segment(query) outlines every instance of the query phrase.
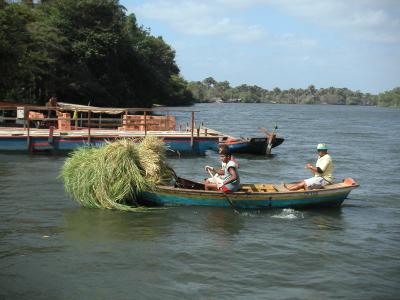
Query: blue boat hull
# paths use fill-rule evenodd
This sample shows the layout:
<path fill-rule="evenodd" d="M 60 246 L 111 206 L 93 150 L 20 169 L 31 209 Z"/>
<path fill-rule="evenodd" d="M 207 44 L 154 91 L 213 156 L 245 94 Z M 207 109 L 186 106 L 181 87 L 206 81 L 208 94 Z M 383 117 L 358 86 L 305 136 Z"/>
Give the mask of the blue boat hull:
<path fill-rule="evenodd" d="M 114 140 L 117 138 L 103 137 L 92 137 L 90 144 L 87 138 L 77 137 L 52 137 L 51 139 L 47 137 L 31 137 L 29 141 L 25 136 L 14 136 L 12 137 L 0 137 L 0 151 L 28 151 L 32 152 L 41 151 L 70 151 L 82 147 L 91 145 L 92 146 L 102 146 L 107 141 Z M 218 146 L 218 138 L 194 138 L 192 147 L 190 138 L 184 137 L 164 137 L 163 140 L 167 148 L 172 151 L 182 153 L 190 153 L 204 155 L 207 150 L 215 150 Z"/>
<path fill-rule="evenodd" d="M 322 189 L 309 191 L 265 192 L 245 192 L 241 191 L 227 194 L 216 191 L 207 191 L 194 189 L 169 187 L 165 186 L 159 187 L 157 191 L 142 193 L 140 200 L 143 204 L 151 205 L 174 206 L 203 206 L 226 207 L 234 206 L 236 208 L 256 209 L 275 208 L 290 208 L 309 207 L 332 206 L 340 206 L 354 188 L 359 187 L 354 181 L 350 184 L 336 184 L 337 188 Z"/>
<path fill-rule="evenodd" d="M 268 143 L 265 138 L 253 138 L 249 139 L 245 139 L 229 140 L 219 144 L 225 144 L 230 149 L 231 153 L 236 153 L 259 154 L 265 154 L 267 147 Z M 273 141 L 272 148 L 276 147 L 283 143 L 284 138 L 275 137 Z"/>

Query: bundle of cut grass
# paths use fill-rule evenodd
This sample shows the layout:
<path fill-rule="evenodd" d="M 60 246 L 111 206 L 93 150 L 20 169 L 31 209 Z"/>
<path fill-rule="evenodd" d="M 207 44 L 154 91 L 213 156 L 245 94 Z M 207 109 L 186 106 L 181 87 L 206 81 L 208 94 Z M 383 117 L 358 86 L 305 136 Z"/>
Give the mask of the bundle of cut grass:
<path fill-rule="evenodd" d="M 153 136 L 148 136 L 138 145 L 139 163 L 142 168 L 145 172 L 145 176 L 151 183 L 155 185 L 160 184 L 164 184 L 170 181 L 174 174 L 174 171 L 170 168 L 166 162 L 166 151 L 165 146 L 162 141 L 158 138 Z"/>
<path fill-rule="evenodd" d="M 134 199 L 142 192 L 154 189 L 157 184 L 165 183 L 171 180 L 173 172 L 166 162 L 165 151 L 165 146 L 158 138 L 149 136 L 145 138 L 139 143 L 135 143 L 131 140 L 124 139 L 109 143 L 99 148 L 81 148 L 73 152 L 71 156 L 67 159 L 63 167 L 61 175 L 63 177 L 66 191 L 84 207 L 129 210 L 136 210 L 140 209 L 135 203 Z"/>

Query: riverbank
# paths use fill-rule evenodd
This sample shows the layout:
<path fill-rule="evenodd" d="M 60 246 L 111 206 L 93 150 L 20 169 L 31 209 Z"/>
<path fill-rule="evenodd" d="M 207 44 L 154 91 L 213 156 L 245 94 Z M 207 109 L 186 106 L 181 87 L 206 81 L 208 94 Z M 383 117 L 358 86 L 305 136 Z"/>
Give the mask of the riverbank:
<path fill-rule="evenodd" d="M 337 88 L 333 87 L 317 89 L 313 84 L 304 89 L 296 89 L 292 88 L 283 90 L 277 87 L 270 90 L 254 85 L 243 84 L 235 87 L 231 87 L 228 81 L 219 82 L 210 77 L 200 81 L 193 81 L 188 84 L 188 88 L 193 94 L 195 99 L 200 102 L 219 102 L 262 103 L 299 104 L 324 104 L 347 105 L 360 105 L 390 107 L 400 107 L 400 87 L 389 90 L 376 95 L 359 91 L 353 91 L 347 88 Z"/>

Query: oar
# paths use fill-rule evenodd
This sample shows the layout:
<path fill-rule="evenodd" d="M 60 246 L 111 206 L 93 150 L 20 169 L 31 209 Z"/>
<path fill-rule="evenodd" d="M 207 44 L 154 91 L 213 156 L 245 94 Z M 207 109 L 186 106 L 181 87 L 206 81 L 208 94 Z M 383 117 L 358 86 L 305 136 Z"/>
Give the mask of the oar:
<path fill-rule="evenodd" d="M 271 135 L 270 134 L 266 128 L 260 127 L 258 129 L 265 134 L 267 138 Z"/>
<path fill-rule="evenodd" d="M 272 145 L 272 141 L 274 136 L 275 128 L 274 129 L 272 132 L 273 133 L 269 133 L 267 129 L 262 127 L 260 127 L 259 130 L 263 132 L 266 136 L 266 139 L 267 145 L 265 154 L 268 155 L 272 154 L 271 153 Z"/>
<path fill-rule="evenodd" d="M 271 155 L 272 144 L 272 140 L 273 141 L 276 129 L 278 128 L 276 124 L 275 125 L 272 132 L 268 137 L 268 144 L 266 150 L 266 155 Z"/>
<path fill-rule="evenodd" d="M 221 190 L 225 197 L 227 201 L 228 201 L 230 205 L 233 209 L 235 213 L 239 213 L 238 212 L 235 208 L 235 207 L 233 203 L 229 198 L 225 192 L 221 189 Z M 209 168 L 208 167 L 208 172 L 212 178 L 215 184 L 218 186 L 217 182 L 214 176 L 211 172 Z"/>

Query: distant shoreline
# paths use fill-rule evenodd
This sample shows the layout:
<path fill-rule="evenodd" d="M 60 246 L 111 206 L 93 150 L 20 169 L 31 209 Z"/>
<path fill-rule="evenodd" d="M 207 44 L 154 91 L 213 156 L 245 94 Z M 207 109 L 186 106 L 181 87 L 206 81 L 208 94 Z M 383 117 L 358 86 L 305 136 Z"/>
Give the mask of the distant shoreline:
<path fill-rule="evenodd" d="M 375 95 L 368 93 L 364 93 L 358 90 L 354 91 L 347 88 L 338 88 L 334 87 L 324 88 L 317 88 L 312 84 L 306 88 L 293 88 L 282 90 L 277 87 L 270 90 L 254 85 L 242 84 L 238 86 L 232 87 L 228 81 L 218 82 L 210 76 L 202 81 L 193 81 L 188 83 L 188 90 L 192 93 L 195 100 L 197 102 L 248 103 L 292 104 L 315 104 L 338 105 L 354 105 L 369 106 L 392 107 L 400 107 L 400 87 Z"/>
<path fill-rule="evenodd" d="M 216 101 L 200 101 L 193 103 L 196 104 L 266 104 L 277 105 L 281 104 L 288 105 L 320 105 L 341 106 L 357 106 L 378 107 L 385 107 L 374 104 L 349 104 L 321 103 L 291 103 L 271 102 L 243 102 L 231 101 L 233 102 L 227 101 L 218 102 Z M 387 107 L 390 108 L 398 108 L 396 107 Z"/>

